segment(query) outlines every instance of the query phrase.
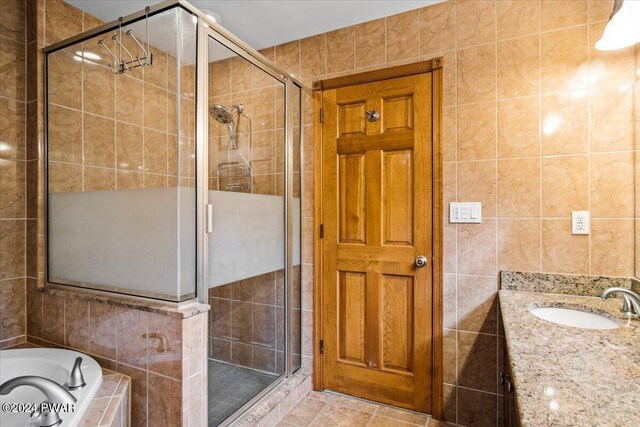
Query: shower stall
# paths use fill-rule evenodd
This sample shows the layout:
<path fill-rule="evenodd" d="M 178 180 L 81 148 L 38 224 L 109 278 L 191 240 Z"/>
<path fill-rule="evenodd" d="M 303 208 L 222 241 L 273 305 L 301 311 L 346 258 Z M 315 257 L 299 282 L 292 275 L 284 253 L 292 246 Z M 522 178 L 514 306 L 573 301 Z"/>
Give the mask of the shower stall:
<path fill-rule="evenodd" d="M 226 425 L 301 366 L 301 128 L 301 83 L 185 1 L 176 0 L 160 3 L 45 48 L 46 283 L 136 296 L 178 304 L 194 299 L 210 305 L 208 340 L 209 425 Z"/>

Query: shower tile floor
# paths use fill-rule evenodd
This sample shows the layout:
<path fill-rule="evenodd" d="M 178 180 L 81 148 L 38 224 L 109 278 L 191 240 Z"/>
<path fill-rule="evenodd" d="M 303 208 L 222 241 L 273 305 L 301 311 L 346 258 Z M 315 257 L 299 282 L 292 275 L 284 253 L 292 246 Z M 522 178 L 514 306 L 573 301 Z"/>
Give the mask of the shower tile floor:
<path fill-rule="evenodd" d="M 208 425 L 211 427 L 219 425 L 238 409 L 242 406 L 276 379 L 277 375 L 269 374 L 209 359 L 208 364 L 209 379 L 208 384 L 208 402 L 209 418 Z"/>

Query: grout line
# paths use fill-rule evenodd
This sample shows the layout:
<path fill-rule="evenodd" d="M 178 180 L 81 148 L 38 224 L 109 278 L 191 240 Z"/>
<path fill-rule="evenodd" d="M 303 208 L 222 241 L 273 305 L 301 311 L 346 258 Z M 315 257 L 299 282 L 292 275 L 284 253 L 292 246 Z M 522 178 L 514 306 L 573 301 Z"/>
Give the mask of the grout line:
<path fill-rule="evenodd" d="M 588 140 L 589 154 L 592 154 L 593 144 L 591 131 L 592 123 L 591 104 L 592 98 L 592 90 L 589 86 L 587 97 L 587 136 Z M 591 196 L 592 186 L 591 155 L 589 155 L 587 159 L 587 165 L 588 169 L 587 178 L 587 204 L 590 214 L 592 211 L 592 200 Z M 590 23 L 587 27 L 587 80 L 590 87 L 591 74 L 591 47 L 589 44 L 591 37 L 591 26 Z M 592 228 L 590 222 L 590 229 L 587 237 L 588 243 L 588 260 L 587 271 L 590 275 L 592 271 Z M 590 2 L 587 2 L 587 17 L 589 16 Z"/>
<path fill-rule="evenodd" d="M 457 224 L 454 224 L 455 236 L 455 270 L 456 274 L 455 285 L 455 311 L 456 313 L 454 326 L 455 328 L 455 379 L 456 385 L 454 388 L 455 397 L 454 404 L 454 411 L 453 422 L 457 423 L 458 419 L 458 389 L 457 385 L 459 381 L 458 375 L 459 371 L 458 346 L 458 328 L 460 313 L 460 308 L 458 303 L 459 293 L 459 284 L 458 275 L 460 271 L 459 262 L 460 262 L 458 254 L 459 249 L 458 234 L 459 228 Z M 458 151 L 458 144 L 459 138 L 458 125 L 459 99 L 458 80 L 460 77 L 458 55 L 459 51 L 458 46 L 458 27 L 457 23 L 458 13 L 458 3 L 454 3 L 452 7 L 454 30 L 454 53 L 455 58 L 454 79 L 454 92 L 455 118 L 455 159 L 457 163 L 460 159 Z M 459 202 L 459 183 L 457 178 L 458 170 L 458 164 L 456 164 L 456 191 L 455 200 Z"/>
<path fill-rule="evenodd" d="M 538 269 L 542 271 L 543 269 L 543 241 L 543 207 L 542 164 L 544 159 L 543 154 L 543 140 L 544 136 L 542 130 L 543 122 L 542 111 L 542 37 L 541 30 L 542 26 L 541 9 L 541 5 L 539 1 L 537 5 L 538 17 L 538 32 L 537 36 L 538 40 L 538 91 L 537 95 L 538 101 L 538 127 L 537 131 L 538 135 L 538 154 L 541 159 L 540 164 L 540 207 L 539 234 L 538 240 L 539 244 L 538 257 Z"/>

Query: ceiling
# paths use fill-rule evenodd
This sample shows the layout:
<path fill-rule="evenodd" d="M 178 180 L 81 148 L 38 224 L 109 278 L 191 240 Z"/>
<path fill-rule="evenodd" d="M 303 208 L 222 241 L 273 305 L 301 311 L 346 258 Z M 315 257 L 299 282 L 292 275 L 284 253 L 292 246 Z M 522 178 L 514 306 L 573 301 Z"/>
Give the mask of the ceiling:
<path fill-rule="evenodd" d="M 192 4 L 201 9 L 208 9 L 218 14 L 221 18 L 220 24 L 254 48 L 261 49 L 356 24 L 441 2 L 446 0 L 307 0 L 193 0 Z M 64 0 L 68 3 L 107 22 L 137 11 L 143 10 L 145 6 L 161 3 L 156 0 Z"/>

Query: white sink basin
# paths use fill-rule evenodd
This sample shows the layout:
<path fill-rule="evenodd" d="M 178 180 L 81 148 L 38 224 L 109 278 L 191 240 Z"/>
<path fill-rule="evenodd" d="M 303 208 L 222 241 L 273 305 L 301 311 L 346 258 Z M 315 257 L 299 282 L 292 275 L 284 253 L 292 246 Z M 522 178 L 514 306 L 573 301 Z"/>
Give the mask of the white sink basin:
<path fill-rule="evenodd" d="M 547 307 L 545 308 L 537 308 L 529 310 L 533 315 L 550 322 L 567 326 L 589 329 L 614 329 L 619 327 L 622 323 L 594 313 L 573 309 L 554 307 Z"/>

